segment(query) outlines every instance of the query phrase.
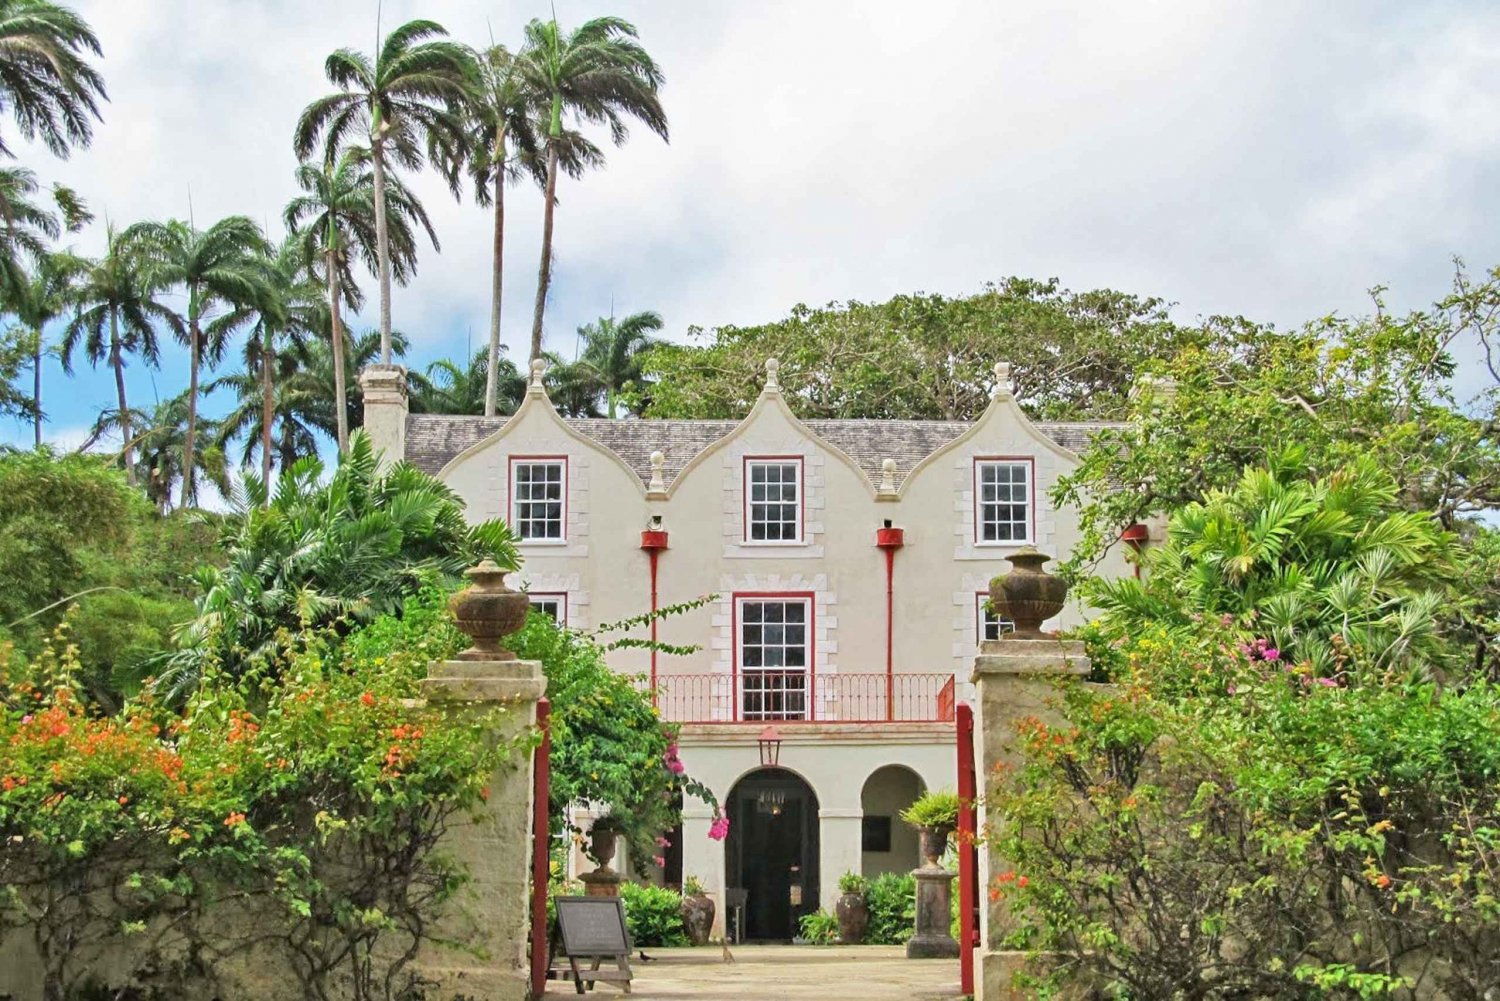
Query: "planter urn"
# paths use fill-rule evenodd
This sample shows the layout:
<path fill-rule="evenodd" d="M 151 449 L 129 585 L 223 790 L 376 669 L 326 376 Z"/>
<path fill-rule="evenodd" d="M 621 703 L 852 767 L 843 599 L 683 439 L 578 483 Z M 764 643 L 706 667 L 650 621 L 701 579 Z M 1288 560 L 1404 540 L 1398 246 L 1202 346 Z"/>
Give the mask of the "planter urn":
<path fill-rule="evenodd" d="M 685 930 L 692 945 L 701 946 L 708 943 L 715 917 L 716 909 L 714 901 L 703 892 L 690 895 L 683 895 L 681 903 L 680 912 Z"/>
<path fill-rule="evenodd" d="M 472 646 L 457 655 L 455 659 L 467 661 L 515 661 L 516 654 L 500 645 L 500 640 L 524 627 L 530 603 L 526 594 L 509 588 L 503 583 L 507 571 L 488 559 L 464 572 L 471 582 L 469 587 L 453 595 L 448 603 L 458 629 L 471 638 Z"/>
<path fill-rule="evenodd" d="M 1042 636 L 1041 625 L 1061 612 L 1066 602 L 1069 586 L 1065 580 L 1042 569 L 1051 558 L 1029 546 L 1006 557 L 1014 569 L 1010 573 L 992 578 L 989 589 L 990 602 L 997 615 L 1014 623 L 1014 635 L 1023 638 L 1036 638 Z"/>
<path fill-rule="evenodd" d="M 860 892 L 845 892 L 838 899 L 835 906 L 835 912 L 838 922 L 841 944 L 850 945 L 857 945 L 862 943 L 868 930 L 869 920 L 868 904 L 865 895 Z"/>
<path fill-rule="evenodd" d="M 946 852 L 951 831 L 945 827 L 924 827 L 919 829 L 920 849 L 924 867 L 931 868 L 941 868 L 941 860 Z"/>
<path fill-rule="evenodd" d="M 623 880 L 623 875 L 611 868 L 610 863 L 615 856 L 620 831 L 614 822 L 595 822 L 588 833 L 590 857 L 597 862 L 597 868 L 593 871 L 580 874 L 578 878 L 584 885 L 586 896 L 609 897 L 618 896 L 620 884 Z"/>

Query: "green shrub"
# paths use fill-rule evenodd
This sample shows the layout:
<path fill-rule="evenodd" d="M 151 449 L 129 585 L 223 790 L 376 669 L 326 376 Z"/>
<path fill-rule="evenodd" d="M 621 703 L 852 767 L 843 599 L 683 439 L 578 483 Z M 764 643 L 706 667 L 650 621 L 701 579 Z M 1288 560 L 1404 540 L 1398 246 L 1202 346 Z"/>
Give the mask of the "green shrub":
<path fill-rule="evenodd" d="M 847 871 L 839 877 L 838 888 L 843 893 L 864 893 L 869 883 L 863 875 Z"/>
<path fill-rule="evenodd" d="M 866 899 L 870 921 L 865 940 L 865 944 L 894 945 L 904 944 L 914 933 L 916 887 L 914 877 L 909 873 L 885 873 L 870 880 L 866 889 Z"/>
<path fill-rule="evenodd" d="M 807 943 L 815 945 L 831 945 L 837 943 L 840 937 L 838 919 L 834 914 L 824 910 L 818 910 L 801 916 L 799 920 L 800 935 Z"/>
<path fill-rule="evenodd" d="M 956 792 L 949 790 L 937 790 L 926 792 L 901 813 L 902 819 L 912 826 L 920 828 L 935 828 L 951 830 L 957 827 L 959 800 Z"/>
<path fill-rule="evenodd" d="M 681 916 L 681 896 L 672 890 L 653 885 L 626 882 L 620 885 L 620 896 L 625 907 L 627 927 L 634 945 L 638 948 L 683 946 L 689 943 Z"/>

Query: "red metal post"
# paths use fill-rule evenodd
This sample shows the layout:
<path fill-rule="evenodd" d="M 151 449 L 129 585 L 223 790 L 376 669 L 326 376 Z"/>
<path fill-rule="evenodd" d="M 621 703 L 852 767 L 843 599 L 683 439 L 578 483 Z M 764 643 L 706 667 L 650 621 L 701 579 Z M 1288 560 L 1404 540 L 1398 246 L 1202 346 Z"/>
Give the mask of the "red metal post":
<path fill-rule="evenodd" d="M 549 850 L 550 842 L 549 796 L 550 790 L 550 703 L 544 696 L 537 704 L 537 723 L 541 732 L 541 742 L 534 754 L 533 771 L 531 941 L 531 977 L 532 997 L 540 998 L 545 991 L 549 957 L 549 939 L 546 916 L 550 866 Z"/>
<path fill-rule="evenodd" d="M 973 733 L 973 709 L 964 703 L 956 708 L 957 754 L 957 781 L 960 804 L 958 820 L 958 836 L 961 992 L 972 996 L 974 992 L 974 952 L 979 943 L 979 929 L 977 925 L 978 878 L 976 834 L 976 778 Z"/>
<path fill-rule="evenodd" d="M 877 547 L 884 551 L 886 558 L 886 571 L 887 585 L 886 592 L 887 632 L 886 643 L 887 653 L 886 676 L 886 721 L 892 721 L 895 717 L 893 641 L 894 636 L 893 601 L 894 579 L 894 552 L 904 545 L 904 529 L 892 527 L 888 520 L 884 527 L 877 529 Z"/>
<path fill-rule="evenodd" d="M 648 552 L 650 567 L 650 604 L 652 615 L 651 624 L 650 679 L 651 695 L 653 706 L 657 705 L 658 663 L 658 651 L 656 646 L 658 638 L 658 624 L 655 614 L 658 609 L 658 562 L 661 551 L 668 548 L 669 540 L 667 532 L 658 528 L 643 530 L 641 537 L 641 548 Z"/>

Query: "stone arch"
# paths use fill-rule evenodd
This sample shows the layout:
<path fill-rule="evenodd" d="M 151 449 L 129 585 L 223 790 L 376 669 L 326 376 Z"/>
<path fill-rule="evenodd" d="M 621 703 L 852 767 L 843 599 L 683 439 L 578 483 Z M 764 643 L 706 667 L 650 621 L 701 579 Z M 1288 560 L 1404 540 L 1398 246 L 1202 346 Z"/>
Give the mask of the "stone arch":
<path fill-rule="evenodd" d="M 731 824 L 724 844 L 726 891 L 744 891 L 744 932 L 747 938 L 766 940 L 789 940 L 798 933 L 800 917 L 819 909 L 819 845 L 820 822 L 818 798 L 811 784 L 797 772 L 781 767 L 759 767 L 743 773 L 730 790 L 723 806 Z"/>
<path fill-rule="evenodd" d="M 926 791 L 928 785 L 916 770 L 904 764 L 892 763 L 875 768 L 866 777 L 861 790 L 861 806 L 864 817 L 864 837 L 861 856 L 861 871 L 868 879 L 886 873 L 905 873 L 918 866 L 920 862 L 917 832 L 900 819 L 900 812 Z"/>

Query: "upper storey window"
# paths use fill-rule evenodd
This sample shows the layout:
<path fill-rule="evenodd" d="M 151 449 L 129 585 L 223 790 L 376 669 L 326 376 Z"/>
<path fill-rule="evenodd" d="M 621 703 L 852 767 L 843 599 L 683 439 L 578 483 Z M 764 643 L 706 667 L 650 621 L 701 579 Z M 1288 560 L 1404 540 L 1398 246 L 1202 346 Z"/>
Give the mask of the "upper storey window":
<path fill-rule="evenodd" d="M 1031 542 L 1034 513 L 1033 494 L 1033 467 L 1030 459 L 980 459 L 975 461 L 976 543 L 982 545 L 1011 545 Z"/>
<path fill-rule="evenodd" d="M 745 460 L 745 541 L 753 543 L 799 543 L 803 541 L 803 465 L 800 457 L 787 458 L 753 458 Z"/>
<path fill-rule="evenodd" d="M 566 460 L 562 458 L 519 458 L 511 460 L 511 524 L 521 542 L 564 542 L 566 538 Z"/>

